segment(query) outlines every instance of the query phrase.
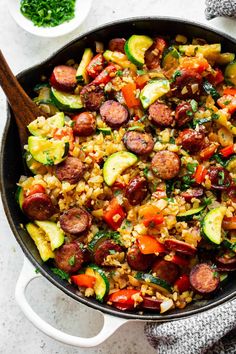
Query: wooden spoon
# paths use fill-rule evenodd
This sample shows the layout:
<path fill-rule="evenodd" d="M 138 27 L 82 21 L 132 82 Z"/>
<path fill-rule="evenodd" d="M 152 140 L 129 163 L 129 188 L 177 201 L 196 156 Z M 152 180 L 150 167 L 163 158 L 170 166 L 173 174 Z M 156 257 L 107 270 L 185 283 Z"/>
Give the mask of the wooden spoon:
<path fill-rule="evenodd" d="M 34 103 L 21 86 L 12 72 L 5 59 L 1 50 L 0 51 L 0 84 L 4 92 L 13 111 L 19 132 L 20 140 L 22 149 L 27 142 L 28 134 L 27 125 L 39 116 L 43 115 L 38 106 Z"/>

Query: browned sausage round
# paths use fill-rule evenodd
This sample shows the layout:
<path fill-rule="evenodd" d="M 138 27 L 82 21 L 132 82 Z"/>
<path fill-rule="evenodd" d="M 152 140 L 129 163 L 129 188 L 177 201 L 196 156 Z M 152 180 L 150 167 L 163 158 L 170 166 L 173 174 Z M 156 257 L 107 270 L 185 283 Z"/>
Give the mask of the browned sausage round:
<path fill-rule="evenodd" d="M 208 169 L 208 173 L 207 173 L 211 182 L 211 186 L 213 189 L 224 190 L 225 190 L 230 186 L 232 179 L 229 173 L 225 168 L 221 167 L 211 167 Z"/>
<path fill-rule="evenodd" d="M 177 77 L 176 78 L 174 82 L 171 86 L 173 95 L 176 97 L 183 99 L 193 98 L 199 96 L 201 92 L 202 76 L 198 73 L 195 71 L 186 69 L 181 71 L 181 75 Z"/>
<path fill-rule="evenodd" d="M 159 126 L 167 127 L 171 126 L 174 120 L 174 118 L 172 115 L 172 111 L 170 108 L 170 107 L 163 103 L 155 102 L 149 108 L 149 118 L 154 125 Z"/>
<path fill-rule="evenodd" d="M 148 69 L 151 70 L 158 68 L 160 65 L 160 60 L 163 52 L 166 46 L 166 43 L 164 39 L 159 37 L 158 37 L 154 39 L 154 43 L 152 45 L 145 53 L 145 63 Z"/>
<path fill-rule="evenodd" d="M 109 239 L 108 239 L 104 241 L 99 245 L 94 254 L 94 259 L 96 264 L 98 265 L 102 265 L 106 257 L 114 252 L 121 252 L 123 251 L 121 246 L 117 244 L 113 241 Z"/>
<path fill-rule="evenodd" d="M 186 102 L 183 102 L 176 107 L 175 114 L 176 125 L 179 127 L 182 127 L 193 119 L 193 111 L 190 103 Z"/>
<path fill-rule="evenodd" d="M 53 215 L 55 211 L 51 199 L 47 194 L 43 193 L 36 193 L 34 194 L 29 196 L 25 198 L 23 203 L 22 206 L 23 211 L 30 219 L 42 221 L 47 220 Z"/>
<path fill-rule="evenodd" d="M 131 205 L 135 205 L 139 204 L 146 198 L 148 191 L 148 184 L 145 178 L 140 176 L 136 176 L 130 181 L 126 189 L 126 191 L 125 195 Z"/>
<path fill-rule="evenodd" d="M 122 38 L 113 38 L 115 39 L 111 39 L 108 44 L 108 49 L 112 51 L 118 51 L 124 53 L 125 53 L 124 48 L 124 44 L 125 46 L 126 39 Z"/>
<path fill-rule="evenodd" d="M 197 292 L 201 294 L 208 294 L 214 292 L 217 288 L 220 282 L 220 280 L 219 273 L 210 265 L 206 263 L 201 263 L 193 267 L 190 273 L 190 283 L 193 289 Z"/>
<path fill-rule="evenodd" d="M 148 269 L 151 265 L 153 261 L 155 256 L 151 254 L 149 255 L 145 255 L 140 252 L 139 247 L 135 244 L 133 244 L 129 249 L 127 253 L 127 261 L 130 267 L 135 270 L 144 271 Z"/>
<path fill-rule="evenodd" d="M 84 260 L 83 256 L 83 252 L 80 246 L 77 242 L 70 242 L 72 243 L 62 245 L 61 247 L 55 250 L 55 262 L 57 267 L 62 270 L 68 273 L 73 273 L 78 271 L 82 266 Z"/>
<path fill-rule="evenodd" d="M 95 85 L 91 83 L 83 87 L 83 88 L 80 93 L 81 97 L 82 100 L 86 109 L 93 111 L 98 111 L 100 107 L 105 101 L 105 97 L 104 92 L 100 87 Z"/>
<path fill-rule="evenodd" d="M 96 124 L 94 116 L 91 112 L 83 112 L 79 114 L 74 116 L 73 119 L 74 124 L 73 127 L 73 131 L 74 135 L 83 136 L 87 136 L 91 135 L 95 132 L 96 128 Z"/>
<path fill-rule="evenodd" d="M 158 299 L 147 296 L 146 296 L 142 298 L 144 299 L 143 300 L 140 305 L 141 307 L 146 309 L 148 310 L 152 310 L 156 311 L 160 310 L 160 306 L 163 301 L 163 300 Z"/>
<path fill-rule="evenodd" d="M 151 164 L 151 168 L 154 174 L 160 178 L 166 180 L 176 177 L 179 172 L 180 168 L 180 161 L 179 157 L 176 153 L 165 150 L 161 151 L 158 151 L 153 158 Z"/>
<path fill-rule="evenodd" d="M 228 195 L 231 200 L 235 203 L 236 203 L 236 185 L 231 185 L 229 189 L 228 190 Z"/>
<path fill-rule="evenodd" d="M 225 253 L 226 254 L 216 257 L 217 265 L 218 269 L 221 271 L 232 271 L 236 270 L 236 255 L 233 256 L 233 258 L 229 252 L 229 254 Z"/>
<path fill-rule="evenodd" d="M 180 133 L 179 138 L 181 142 L 183 149 L 184 149 L 194 154 L 198 152 L 203 148 L 205 135 L 203 132 L 194 130 L 192 129 L 185 129 L 184 131 Z"/>
<path fill-rule="evenodd" d="M 50 78 L 50 85 L 57 89 L 68 92 L 72 91 L 76 88 L 77 84 L 76 75 L 76 69 L 72 67 L 64 65 L 59 65 L 61 66 L 56 66 L 53 71 Z"/>
<path fill-rule="evenodd" d="M 149 154 L 153 149 L 154 145 L 154 141 L 151 135 L 151 134 L 139 132 L 137 131 L 129 131 L 124 134 L 123 139 L 124 144 L 128 150 L 129 150 L 138 155 L 142 155 Z"/>
<path fill-rule="evenodd" d="M 169 261 L 164 260 L 160 259 L 161 260 L 158 259 L 152 266 L 152 272 L 156 274 L 157 277 L 162 279 L 171 284 L 172 284 L 175 282 L 179 275 L 179 266 Z"/>
<path fill-rule="evenodd" d="M 91 226 L 92 218 L 90 214 L 86 211 L 83 209 L 79 207 L 73 207 L 62 214 L 59 219 L 61 228 L 66 232 L 73 235 L 78 235 L 88 230 Z"/>
<path fill-rule="evenodd" d="M 57 178 L 61 181 L 66 181 L 70 183 L 70 184 L 74 184 L 78 182 L 83 176 L 84 171 L 84 167 L 83 163 L 77 158 L 68 156 L 63 162 L 56 166 L 56 174 Z"/>
<path fill-rule="evenodd" d="M 195 254 L 197 251 L 197 249 L 193 246 L 183 241 L 181 241 L 174 239 L 166 239 L 164 244 L 168 249 L 191 256 L 195 255 Z"/>
<path fill-rule="evenodd" d="M 128 112 L 126 108 L 120 103 L 116 101 L 112 100 L 109 100 L 102 104 L 102 105 L 100 109 L 100 113 L 102 118 L 110 127 L 114 128 L 118 128 L 122 126 L 123 124 L 127 122 L 128 118 Z"/>
<path fill-rule="evenodd" d="M 189 189 L 184 192 L 181 193 L 181 195 L 186 201 L 190 202 L 192 198 L 197 198 L 202 196 L 204 192 L 203 188 L 191 188 L 193 189 Z"/>

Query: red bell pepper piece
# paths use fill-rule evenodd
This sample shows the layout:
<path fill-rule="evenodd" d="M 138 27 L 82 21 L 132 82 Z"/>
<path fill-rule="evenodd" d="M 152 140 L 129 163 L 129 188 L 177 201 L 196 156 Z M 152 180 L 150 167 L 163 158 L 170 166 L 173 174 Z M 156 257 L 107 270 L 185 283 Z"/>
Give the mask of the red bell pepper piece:
<path fill-rule="evenodd" d="M 164 219 L 163 215 L 162 214 L 158 214 L 160 215 L 151 216 L 144 219 L 143 222 L 144 226 L 150 228 L 155 228 L 159 226 L 159 225 L 163 223 Z"/>
<path fill-rule="evenodd" d="M 228 95 L 235 96 L 236 94 L 236 88 L 225 88 L 223 93 L 225 94 L 223 95 Z"/>
<path fill-rule="evenodd" d="M 166 249 L 163 244 L 157 241 L 154 237 L 146 235 L 142 235 L 144 236 L 139 236 L 137 240 L 138 244 L 138 246 L 142 254 L 146 254 L 161 253 L 166 252 Z"/>
<path fill-rule="evenodd" d="M 115 307 L 117 307 L 122 310 L 130 309 L 134 307 L 134 301 L 132 297 L 133 295 L 141 293 L 140 292 L 140 291 L 133 289 L 123 289 L 116 292 L 115 292 L 109 296 L 109 301 L 113 303 Z"/>
<path fill-rule="evenodd" d="M 142 89 L 150 79 L 149 75 L 148 74 L 144 74 L 144 75 L 137 76 L 135 80 L 136 84 L 139 89 Z"/>
<path fill-rule="evenodd" d="M 127 106 L 130 108 L 136 107 L 140 105 L 140 100 L 135 96 L 136 84 L 134 83 L 130 83 L 126 85 L 121 89 L 121 90 Z"/>
<path fill-rule="evenodd" d="M 110 203 L 106 211 L 104 211 L 103 216 L 103 217 L 106 222 L 113 230 L 117 230 L 121 225 L 126 216 L 126 214 L 121 205 L 118 203 L 117 198 L 113 198 L 110 202 Z"/>
<path fill-rule="evenodd" d="M 89 288 L 93 288 L 95 284 L 96 280 L 97 279 L 93 276 L 85 274 L 78 274 L 80 275 L 75 275 L 71 276 L 71 278 L 72 282 L 76 284 L 77 286 Z"/>
<path fill-rule="evenodd" d="M 207 173 L 207 171 L 203 165 L 198 165 L 196 171 L 194 175 L 194 180 L 195 178 L 196 183 L 201 184 L 204 180 Z"/>
<path fill-rule="evenodd" d="M 207 160 L 214 154 L 217 149 L 218 146 L 216 144 L 212 144 L 208 146 L 207 147 L 200 151 L 200 156 L 202 160 Z"/>
<path fill-rule="evenodd" d="M 92 59 L 89 64 L 88 64 L 86 69 L 89 76 L 93 78 L 96 78 L 100 72 L 104 69 L 105 63 L 105 61 L 103 55 L 100 53 L 93 57 Z"/>
<path fill-rule="evenodd" d="M 28 197 L 29 196 L 30 196 L 37 193 L 45 193 L 46 191 L 44 187 L 40 184 L 36 184 L 32 185 L 29 189 Z"/>
<path fill-rule="evenodd" d="M 222 228 L 225 230 L 236 230 L 236 216 L 232 216 L 234 217 L 224 217 L 222 224 Z"/>
<path fill-rule="evenodd" d="M 220 150 L 220 153 L 225 157 L 227 157 L 235 153 L 235 145 L 233 144 L 230 145 Z"/>
<path fill-rule="evenodd" d="M 108 66 L 92 81 L 92 84 L 98 85 L 102 84 L 106 84 L 111 80 L 113 76 L 111 74 L 116 72 L 117 70 L 117 68 L 112 64 Z"/>
<path fill-rule="evenodd" d="M 180 279 L 177 279 L 174 285 L 177 289 L 178 289 L 179 293 L 183 293 L 182 292 L 190 290 L 191 287 L 189 279 L 189 276 L 185 274 L 183 274 L 183 275 L 178 278 Z"/>
<path fill-rule="evenodd" d="M 230 114 L 233 114 L 236 110 L 236 96 L 231 94 L 226 94 L 228 95 L 224 95 L 217 100 L 218 105 L 222 108 L 226 108 Z"/>
<path fill-rule="evenodd" d="M 222 72 L 219 68 L 217 68 L 213 70 L 213 73 L 212 73 L 208 75 L 207 74 L 207 79 L 213 86 L 217 86 L 220 83 L 224 81 L 224 76 Z"/>

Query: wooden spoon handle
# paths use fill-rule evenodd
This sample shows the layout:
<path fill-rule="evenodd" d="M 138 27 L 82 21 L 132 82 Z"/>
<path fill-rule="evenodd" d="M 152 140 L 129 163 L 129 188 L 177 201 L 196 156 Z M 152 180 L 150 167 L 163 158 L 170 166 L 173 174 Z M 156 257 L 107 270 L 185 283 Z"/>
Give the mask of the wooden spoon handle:
<path fill-rule="evenodd" d="M 12 72 L 0 49 L 0 84 L 3 90 L 14 113 L 16 121 L 19 131 L 21 143 L 22 147 L 27 141 L 27 126 L 31 121 L 35 119 L 42 114 L 37 106 L 29 97 L 23 89 Z"/>

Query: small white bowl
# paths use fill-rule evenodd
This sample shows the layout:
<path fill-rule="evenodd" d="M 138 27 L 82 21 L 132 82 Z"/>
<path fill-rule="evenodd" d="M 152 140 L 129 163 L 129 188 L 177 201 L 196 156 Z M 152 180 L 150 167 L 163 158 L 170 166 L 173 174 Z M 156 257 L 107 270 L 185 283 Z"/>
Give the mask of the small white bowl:
<path fill-rule="evenodd" d="M 90 10 L 93 0 L 76 0 L 75 7 L 75 17 L 68 22 L 63 23 L 55 27 L 38 27 L 33 24 L 33 22 L 28 19 L 21 13 L 20 8 L 20 0 L 7 0 L 9 11 L 12 16 L 18 25 L 28 32 L 37 36 L 46 37 L 50 38 L 57 37 L 67 34 L 71 32 L 81 25 L 87 16 Z"/>

